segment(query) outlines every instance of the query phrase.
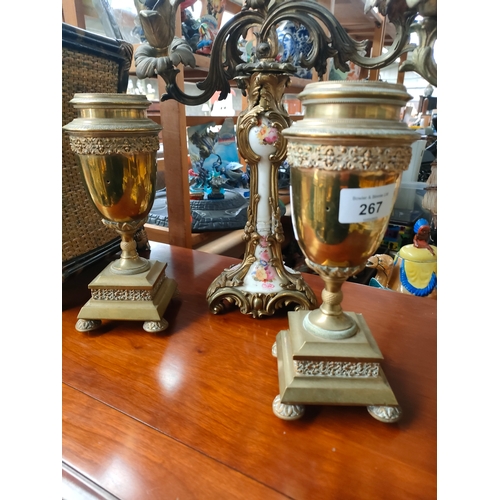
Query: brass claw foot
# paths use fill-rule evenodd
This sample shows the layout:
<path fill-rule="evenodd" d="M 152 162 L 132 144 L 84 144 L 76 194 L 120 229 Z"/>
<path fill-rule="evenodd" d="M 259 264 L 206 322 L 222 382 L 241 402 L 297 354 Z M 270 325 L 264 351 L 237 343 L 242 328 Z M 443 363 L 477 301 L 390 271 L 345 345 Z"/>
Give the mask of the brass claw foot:
<path fill-rule="evenodd" d="M 400 406 L 368 406 L 367 409 L 371 416 L 380 421 L 386 423 L 393 423 L 399 421 L 402 415 L 402 411 Z"/>
<path fill-rule="evenodd" d="M 79 319 L 76 324 L 75 327 L 77 331 L 84 332 L 95 330 L 101 326 L 102 322 L 101 320 L 83 319 Z"/>
<path fill-rule="evenodd" d="M 304 405 L 290 405 L 281 403 L 280 395 L 277 395 L 273 402 L 273 411 L 276 416 L 284 420 L 296 420 L 302 417 L 305 411 Z"/>
<path fill-rule="evenodd" d="M 165 319 L 161 319 L 160 321 L 145 321 L 143 325 L 143 329 L 148 332 L 153 333 L 163 331 L 167 329 L 169 324 L 168 323 Z"/>

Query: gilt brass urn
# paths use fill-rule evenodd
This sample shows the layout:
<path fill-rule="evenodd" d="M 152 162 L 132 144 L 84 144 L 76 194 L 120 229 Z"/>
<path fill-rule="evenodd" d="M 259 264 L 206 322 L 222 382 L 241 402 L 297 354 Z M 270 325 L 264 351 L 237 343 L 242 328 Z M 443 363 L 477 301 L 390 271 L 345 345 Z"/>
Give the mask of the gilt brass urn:
<path fill-rule="evenodd" d="M 75 153 L 82 175 L 82 179 L 95 208 L 102 217 L 102 223 L 121 234 L 121 256 L 106 267 L 90 284 L 91 298 L 80 311 L 76 328 L 81 331 L 88 331 L 99 327 L 103 319 L 143 320 L 145 331 L 162 331 L 169 325 L 162 317 L 176 288 L 176 283 L 165 275 L 166 263 L 148 260 L 138 255 L 134 234 L 146 221 L 154 201 L 156 177 L 156 154 L 159 147 L 158 133 L 162 128 L 147 117 L 147 108 L 151 105 L 145 96 L 114 93 L 75 94 L 70 102 L 78 112 L 77 118 L 62 128 L 69 134 L 71 150 Z"/>
<path fill-rule="evenodd" d="M 308 84 L 299 96 L 305 111 L 304 119 L 282 131 L 287 140 L 288 159 L 291 169 L 291 198 L 292 218 L 296 239 L 306 258 L 306 264 L 324 280 L 321 306 L 311 311 L 289 312 L 289 330 L 279 331 L 274 349 L 277 356 L 280 392 L 272 406 L 277 416 L 288 419 L 300 417 L 306 404 L 366 405 L 372 416 L 386 422 L 399 420 L 401 410 L 380 366 L 383 357 L 361 313 L 343 311 L 341 287 L 345 280 L 361 271 L 382 242 L 397 195 L 402 172 L 408 168 L 412 153 L 411 144 L 420 137 L 400 120 L 401 110 L 411 97 L 403 85 L 369 81 L 329 81 Z"/>

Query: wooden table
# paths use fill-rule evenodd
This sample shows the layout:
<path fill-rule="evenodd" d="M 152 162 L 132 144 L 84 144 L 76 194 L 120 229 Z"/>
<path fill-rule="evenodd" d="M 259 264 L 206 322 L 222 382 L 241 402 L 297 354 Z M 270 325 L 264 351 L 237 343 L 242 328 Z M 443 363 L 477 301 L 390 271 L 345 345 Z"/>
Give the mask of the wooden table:
<path fill-rule="evenodd" d="M 142 322 L 108 321 L 98 331 L 82 333 L 74 329 L 78 313 L 90 294 L 86 286 L 108 262 L 102 262 L 63 285 L 62 344 L 63 474 L 64 498 L 177 499 L 405 499 L 432 499 L 437 496 L 436 355 L 436 302 L 347 282 L 344 287 L 344 310 L 362 312 L 384 356 L 383 368 L 405 415 L 397 424 L 384 424 L 372 418 L 364 407 L 307 406 L 304 418 L 288 422 L 274 416 L 271 403 L 278 392 L 277 363 L 271 352 L 277 332 L 289 326 L 285 310 L 270 318 L 256 319 L 241 314 L 236 308 L 218 316 L 210 313 L 204 295 L 215 276 L 238 260 L 153 242 L 150 258 L 168 262 L 167 275 L 177 281 L 180 293 L 164 314 L 171 326 L 164 332 L 154 334 L 143 331 Z M 306 274 L 305 278 L 319 297 L 323 283 L 317 276 Z"/>

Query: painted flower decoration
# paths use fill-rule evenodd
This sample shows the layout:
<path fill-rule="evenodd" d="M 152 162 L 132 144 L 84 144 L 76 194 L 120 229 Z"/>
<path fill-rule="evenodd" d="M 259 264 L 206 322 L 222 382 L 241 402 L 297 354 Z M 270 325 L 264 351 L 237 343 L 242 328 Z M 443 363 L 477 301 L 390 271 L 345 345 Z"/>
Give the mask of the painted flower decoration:
<path fill-rule="evenodd" d="M 277 142 L 279 136 L 277 128 L 262 124 L 257 134 L 258 139 L 261 144 L 266 144 L 271 145 Z"/>
<path fill-rule="evenodd" d="M 256 268 L 255 273 L 255 279 L 258 281 L 266 281 L 267 279 L 267 274 L 265 268 L 260 266 Z"/>

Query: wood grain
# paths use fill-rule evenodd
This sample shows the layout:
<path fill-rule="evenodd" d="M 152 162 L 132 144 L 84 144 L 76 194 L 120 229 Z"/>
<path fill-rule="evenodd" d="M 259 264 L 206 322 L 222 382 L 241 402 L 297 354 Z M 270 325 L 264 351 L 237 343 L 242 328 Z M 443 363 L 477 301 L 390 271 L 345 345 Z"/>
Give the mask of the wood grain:
<path fill-rule="evenodd" d="M 75 470 L 84 469 L 91 481 L 101 486 L 100 497 L 107 498 L 104 492 L 121 499 L 151 499 L 180 498 L 184 499 L 215 498 L 239 499 L 256 498 L 283 499 L 284 496 L 201 454 L 148 426 L 139 424 L 132 418 L 63 384 L 63 396 L 65 403 L 63 419 L 63 438 L 64 460 Z M 87 491 L 96 492 L 96 488 L 87 487 Z"/>
<path fill-rule="evenodd" d="M 370 499 L 384 498 L 429 499 L 436 497 L 436 302 L 351 283 L 345 283 L 343 309 L 362 312 L 384 356 L 383 368 L 405 415 L 398 424 L 384 424 L 373 419 L 364 407 L 307 406 L 304 418 L 293 422 L 282 421 L 273 415 L 271 404 L 278 391 L 277 367 L 271 351 L 277 332 L 288 327 L 286 311 L 269 318 L 257 319 L 243 315 L 235 308 L 215 317 L 208 310 L 205 294 L 210 282 L 224 269 L 238 260 L 152 242 L 151 258 L 168 262 L 167 275 L 177 281 L 180 294 L 168 307 L 165 316 L 170 325 L 166 332 L 153 334 L 143 331 L 141 323 L 109 321 L 99 331 L 83 334 L 74 329 L 79 310 L 89 295 L 86 285 L 94 275 L 82 276 L 65 285 L 63 308 L 63 383 L 86 397 L 81 413 L 89 432 L 101 432 L 102 419 L 88 409 L 98 400 L 124 416 L 113 425 L 117 443 L 122 432 L 147 432 L 156 461 L 163 457 L 156 445 L 169 438 L 211 460 L 290 498 L 303 499 L 319 498 Z M 78 453 L 73 449 L 74 431 L 70 437 L 66 424 L 63 457 L 79 455 L 78 470 L 99 480 L 112 457 L 121 457 L 116 447 L 97 446 L 95 439 L 84 439 L 78 446 Z M 63 416 L 69 423 L 80 413 L 66 390 L 63 401 Z M 187 489 L 192 481 L 182 464 L 165 465 Z M 319 297 L 323 282 L 316 276 L 303 275 Z M 148 467 L 141 462 L 134 474 L 148 482 Z M 137 453 L 140 457 L 143 441 L 137 441 Z M 129 458 L 135 454 L 131 447 L 124 452 Z M 255 496 L 250 492 L 246 498 L 272 498 Z"/>

